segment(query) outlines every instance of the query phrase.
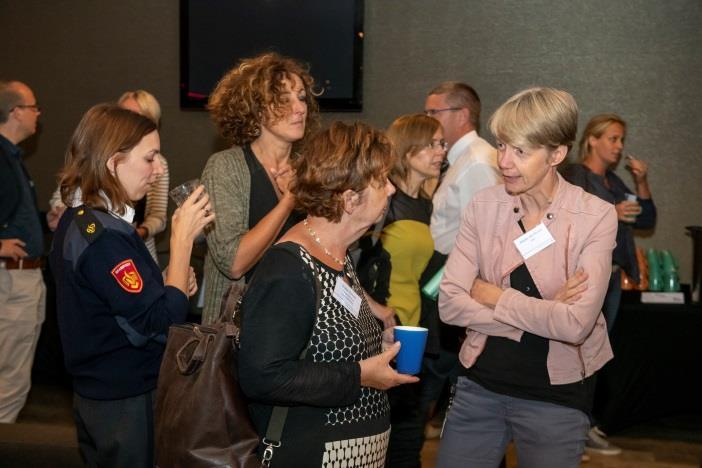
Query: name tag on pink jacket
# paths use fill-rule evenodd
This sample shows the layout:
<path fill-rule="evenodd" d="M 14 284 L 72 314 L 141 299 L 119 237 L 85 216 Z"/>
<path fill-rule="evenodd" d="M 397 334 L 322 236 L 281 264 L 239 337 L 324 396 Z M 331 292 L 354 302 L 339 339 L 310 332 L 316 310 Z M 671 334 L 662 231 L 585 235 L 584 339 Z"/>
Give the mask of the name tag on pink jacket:
<path fill-rule="evenodd" d="M 529 258 L 555 242 L 555 240 L 546 226 L 542 223 L 541 223 L 513 241 L 513 242 L 524 259 L 525 260 Z"/>

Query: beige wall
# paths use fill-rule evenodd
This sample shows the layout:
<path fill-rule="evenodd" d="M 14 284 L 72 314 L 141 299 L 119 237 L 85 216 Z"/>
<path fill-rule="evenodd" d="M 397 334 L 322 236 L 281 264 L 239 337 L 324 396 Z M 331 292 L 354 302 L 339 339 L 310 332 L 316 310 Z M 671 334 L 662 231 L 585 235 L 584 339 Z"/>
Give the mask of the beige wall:
<path fill-rule="evenodd" d="M 366 0 L 364 71 L 364 113 L 328 115 L 324 118 L 362 119 L 383 127 L 399 114 L 421 110 L 425 91 L 443 79 L 465 80 L 476 87 L 484 103 L 483 123 L 498 105 L 517 90 L 534 84 L 566 88 L 573 93 L 581 106 L 581 127 L 595 112 L 618 111 L 629 123 L 628 150 L 650 163 L 650 182 L 659 211 L 658 227 L 653 235 L 640 241 L 640 245 L 671 249 L 681 262 L 683 281 L 690 282 L 691 241 L 684 234 L 684 225 L 702 224 L 702 117 L 702 3 L 698 0 L 547 1 L 407 0 Z M 77 0 L 69 1 L 0 1 L 0 77 L 21 79 L 31 85 L 44 109 L 40 135 L 28 142 L 28 166 L 37 183 L 40 201 L 48 201 L 68 138 L 82 113 L 94 103 L 117 98 L 124 89 L 143 88 L 155 93 L 163 105 L 162 147 L 170 162 L 171 184 L 199 175 L 208 155 L 221 146 L 205 112 L 180 110 L 178 100 L 179 60 L 179 17 L 177 0 Z M 632 181 L 626 171 L 619 170 L 625 181 Z"/>

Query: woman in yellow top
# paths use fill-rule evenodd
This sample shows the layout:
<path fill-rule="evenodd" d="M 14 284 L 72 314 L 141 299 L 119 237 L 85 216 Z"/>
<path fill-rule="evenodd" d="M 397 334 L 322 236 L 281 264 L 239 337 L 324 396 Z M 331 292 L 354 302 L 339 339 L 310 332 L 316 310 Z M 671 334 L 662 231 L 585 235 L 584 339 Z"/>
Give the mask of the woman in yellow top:
<path fill-rule="evenodd" d="M 391 199 L 381 235 L 382 246 L 390 254 L 391 267 L 387 305 L 395 309 L 400 325 L 415 326 L 420 324 L 421 306 L 421 296 L 419 280 L 434 251 L 434 245 L 429 228 L 432 207 L 431 196 L 440 172 L 441 166 L 446 156 L 446 143 L 443 138 L 443 131 L 438 121 L 421 113 L 398 117 L 386 132 L 396 151 L 396 161 L 389 177 L 398 190 Z"/>
<path fill-rule="evenodd" d="M 432 207 L 431 196 L 436 185 L 446 153 L 447 145 L 443 138 L 443 129 L 438 121 L 421 113 L 397 117 L 386 133 L 393 144 L 396 155 L 395 164 L 389 176 L 397 190 L 391 199 L 380 238 L 384 249 L 389 255 L 391 264 L 387 305 L 395 310 L 401 325 L 416 326 L 420 324 L 422 306 L 420 279 L 434 253 L 434 245 L 429 227 Z M 426 415 L 419 405 L 421 382 L 394 388 L 388 391 L 391 407 L 391 417 L 392 429 L 386 462 L 386 466 L 399 467 L 419 467 Z"/>

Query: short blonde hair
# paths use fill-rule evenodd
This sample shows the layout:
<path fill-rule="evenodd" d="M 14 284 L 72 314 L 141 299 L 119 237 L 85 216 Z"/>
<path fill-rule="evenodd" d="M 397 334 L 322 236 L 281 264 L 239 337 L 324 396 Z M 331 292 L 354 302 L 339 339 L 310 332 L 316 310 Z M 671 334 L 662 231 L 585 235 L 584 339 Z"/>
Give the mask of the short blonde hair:
<path fill-rule="evenodd" d="M 591 148 L 588 141 L 590 136 L 597 138 L 600 138 L 609 126 L 615 123 L 621 124 L 626 134 L 627 124 L 619 115 L 612 113 L 606 113 L 593 116 L 587 124 L 579 141 L 579 157 L 582 161 L 590 154 Z"/>
<path fill-rule="evenodd" d="M 577 132 L 578 108 L 573 96 L 566 91 L 544 87 L 536 87 L 521 91 L 510 98 L 496 110 L 490 119 L 489 126 L 491 131 L 496 138 L 511 145 L 533 149 L 543 147 L 553 150 L 562 145 L 571 148 L 575 140 Z"/>
<path fill-rule="evenodd" d="M 387 130 L 386 135 L 392 144 L 395 155 L 395 162 L 390 172 L 390 178 L 395 185 L 401 182 L 406 183 L 409 177 L 409 173 L 410 169 L 407 155 L 414 156 L 425 147 L 432 142 L 433 135 L 442 127 L 439 121 L 423 114 L 411 114 L 401 116 L 396 119 Z M 426 198 L 431 198 L 427 190 L 422 189 L 419 194 Z"/>
<path fill-rule="evenodd" d="M 347 189 L 359 193 L 372 184 L 385 184 L 387 175 L 393 163 L 393 155 L 391 143 L 383 133 L 362 122 L 347 124 L 335 121 L 330 128 L 312 135 L 304 146 L 301 153 L 292 159 L 292 166 L 296 174 L 296 178 L 291 187 L 291 192 L 295 195 L 297 208 L 310 215 L 324 218 L 331 222 L 338 222 L 342 219 L 344 205 L 343 194 Z"/>
<path fill-rule="evenodd" d="M 161 114 L 161 108 L 159 103 L 155 97 L 150 93 L 141 89 L 133 91 L 127 91 L 121 95 L 117 102 L 117 104 L 121 106 L 125 101 L 131 99 L 135 100 L 141 112 L 141 114 L 155 122 L 157 126 L 160 126 Z"/>

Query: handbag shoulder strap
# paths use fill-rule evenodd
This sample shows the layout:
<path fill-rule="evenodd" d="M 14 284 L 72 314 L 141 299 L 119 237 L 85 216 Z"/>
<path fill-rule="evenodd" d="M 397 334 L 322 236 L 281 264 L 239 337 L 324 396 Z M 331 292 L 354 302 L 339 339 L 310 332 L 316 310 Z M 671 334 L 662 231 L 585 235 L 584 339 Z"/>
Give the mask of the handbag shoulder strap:
<path fill-rule="evenodd" d="M 262 466 L 269 466 L 272 458 L 274 448 L 280 447 L 281 443 L 282 434 L 289 408 L 286 406 L 275 406 L 272 411 L 267 430 L 264 438 L 262 442 L 266 447 L 263 454 Z M 300 354 L 299 360 L 304 359 L 311 344 L 312 336 L 321 304 L 321 285 L 319 279 L 319 270 L 314 258 L 310 255 L 312 266 L 312 273 L 315 285 L 315 313 L 312 328 L 312 332 L 306 346 Z M 304 250 L 304 247 L 299 247 Z"/>

